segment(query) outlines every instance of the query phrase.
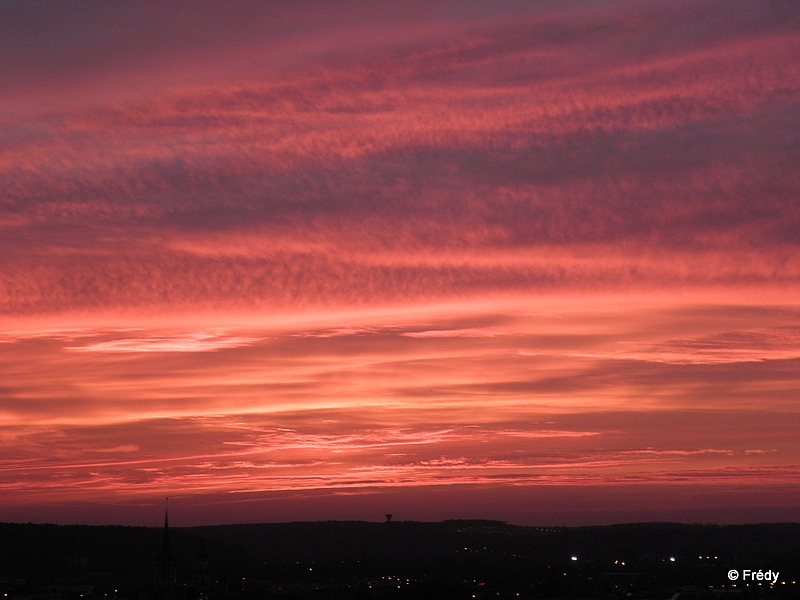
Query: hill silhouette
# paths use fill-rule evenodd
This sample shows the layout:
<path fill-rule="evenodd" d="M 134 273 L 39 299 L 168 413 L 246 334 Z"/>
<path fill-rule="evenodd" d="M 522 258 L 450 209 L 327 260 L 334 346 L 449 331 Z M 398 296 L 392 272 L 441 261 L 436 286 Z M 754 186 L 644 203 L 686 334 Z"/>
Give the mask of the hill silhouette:
<path fill-rule="evenodd" d="M 781 573 L 781 586 L 759 587 L 762 597 L 795 598 L 800 560 L 800 524 L 714 525 L 656 523 L 570 528 L 541 528 L 516 526 L 497 521 L 383 522 L 328 521 L 171 528 L 169 532 L 183 598 L 189 598 L 199 547 L 205 550 L 217 598 L 316 597 L 436 597 L 496 597 L 613 597 L 614 593 L 646 598 L 645 591 L 683 588 L 683 597 L 690 597 L 690 589 L 733 589 L 726 573 L 731 569 L 770 569 Z M 162 527 L 72 526 L 0 523 L 0 579 L 10 597 L 23 596 L 60 584 L 60 598 L 82 589 L 76 584 L 92 585 L 92 596 L 152 598 L 153 568 L 161 545 Z"/>

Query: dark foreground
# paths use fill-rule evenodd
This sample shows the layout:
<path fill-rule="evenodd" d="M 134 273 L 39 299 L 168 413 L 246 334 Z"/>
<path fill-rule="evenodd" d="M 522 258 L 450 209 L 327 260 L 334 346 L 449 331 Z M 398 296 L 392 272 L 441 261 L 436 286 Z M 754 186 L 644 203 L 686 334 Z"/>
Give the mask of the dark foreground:
<path fill-rule="evenodd" d="M 670 598 L 800 598 L 800 524 L 717 525 L 641 524 L 575 528 L 533 528 L 488 521 L 449 521 L 441 523 L 397 522 L 333 522 L 243 525 L 172 529 L 150 528 L 0 524 L 0 600 L 82 600 L 113 598 L 137 600 L 255 600 L 264 598 L 469 599 L 623 598 L 664 600 Z M 739 574 L 735 582 L 728 578 L 731 569 Z"/>

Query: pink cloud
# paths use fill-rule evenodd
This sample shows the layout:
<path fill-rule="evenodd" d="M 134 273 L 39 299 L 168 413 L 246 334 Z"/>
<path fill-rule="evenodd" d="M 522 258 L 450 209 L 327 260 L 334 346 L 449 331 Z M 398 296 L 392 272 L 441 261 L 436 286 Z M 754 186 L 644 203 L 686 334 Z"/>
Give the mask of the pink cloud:
<path fill-rule="evenodd" d="M 65 346 L 65 350 L 80 352 L 207 352 L 250 345 L 261 340 L 259 338 L 230 336 L 217 332 L 201 332 L 199 333 L 185 333 L 170 336 L 125 338 L 84 344 L 75 346 Z"/>

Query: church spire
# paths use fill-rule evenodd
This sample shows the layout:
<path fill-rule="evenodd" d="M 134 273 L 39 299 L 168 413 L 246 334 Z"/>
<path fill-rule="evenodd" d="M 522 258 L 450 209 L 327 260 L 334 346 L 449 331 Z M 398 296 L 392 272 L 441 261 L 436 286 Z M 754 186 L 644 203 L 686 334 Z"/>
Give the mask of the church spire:
<path fill-rule="evenodd" d="M 162 545 L 161 554 L 162 560 L 166 561 L 170 561 L 172 559 L 170 546 L 169 535 L 168 510 L 168 496 L 165 500 L 165 517 L 163 533 L 162 538 Z"/>
<path fill-rule="evenodd" d="M 175 593 L 176 578 L 175 561 L 171 551 L 169 533 L 168 510 L 168 497 L 166 503 L 164 526 L 162 537 L 161 549 L 156 566 L 156 579 L 157 593 L 156 598 L 159 600 L 173 600 Z"/>

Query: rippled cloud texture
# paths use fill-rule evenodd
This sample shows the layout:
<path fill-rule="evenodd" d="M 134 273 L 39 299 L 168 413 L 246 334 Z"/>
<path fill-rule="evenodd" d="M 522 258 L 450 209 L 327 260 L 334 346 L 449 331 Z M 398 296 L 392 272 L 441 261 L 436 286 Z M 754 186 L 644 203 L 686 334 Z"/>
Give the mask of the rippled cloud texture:
<path fill-rule="evenodd" d="M 389 9 L 366 3 L 50 3 L 6 2 L 0 9 L 3 79 L 0 98 L 0 520 L 154 523 L 166 495 L 185 524 L 330 518 L 499 518 L 519 523 L 594 523 L 646 519 L 741 521 L 800 519 L 800 384 L 800 66 L 800 8 L 780 0 L 719 2 L 408 3 Z"/>

